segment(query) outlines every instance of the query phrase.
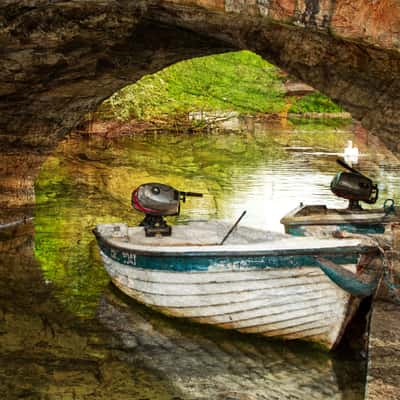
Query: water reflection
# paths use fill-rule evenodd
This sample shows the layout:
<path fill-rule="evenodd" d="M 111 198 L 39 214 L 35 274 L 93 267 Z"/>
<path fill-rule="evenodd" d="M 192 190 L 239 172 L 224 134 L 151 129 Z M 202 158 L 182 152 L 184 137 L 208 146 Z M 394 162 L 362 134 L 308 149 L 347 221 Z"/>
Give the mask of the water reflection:
<path fill-rule="evenodd" d="M 168 379 L 140 366 L 121 360 L 114 343 L 112 333 L 95 319 L 87 320 L 79 319 L 65 309 L 54 295 L 54 286 L 45 279 L 33 252 L 34 228 L 30 222 L 0 232 L 0 398 L 6 400 L 27 399 L 36 400 L 43 399 L 66 400 L 74 399 L 85 400 L 93 399 L 100 400 L 144 399 L 165 400 L 177 399 L 180 393 L 175 391 L 170 384 Z"/>
<path fill-rule="evenodd" d="M 191 198 L 183 205 L 181 215 L 171 222 L 178 223 L 193 219 L 223 218 L 234 221 L 245 209 L 247 213 L 241 224 L 283 231 L 280 218 L 300 203 L 345 207 L 346 201 L 332 196 L 329 187 L 330 180 L 340 168 L 335 162 L 337 155 L 351 139 L 359 149 L 361 156 L 358 168 L 380 183 L 381 207 L 385 198 L 392 197 L 397 203 L 399 194 L 396 190 L 400 183 L 399 162 L 377 143 L 370 146 L 371 137 L 358 136 L 348 129 L 306 125 L 291 130 L 267 129 L 261 124 L 252 122 L 243 133 L 185 135 L 179 134 L 148 134 L 114 139 L 71 137 L 64 141 L 44 165 L 35 187 L 37 203 L 35 219 L 36 231 L 35 251 L 48 281 L 60 282 L 60 299 L 71 310 L 80 315 L 93 314 L 98 298 L 108 279 L 101 266 L 91 232 L 96 223 L 124 220 L 136 225 L 143 217 L 130 208 L 130 195 L 133 188 L 147 181 L 162 181 L 184 191 L 204 192 L 204 198 Z"/>
<path fill-rule="evenodd" d="M 130 194 L 133 188 L 147 181 L 161 181 L 181 190 L 203 192 L 205 197 L 189 199 L 182 209 L 182 214 L 172 222 L 181 223 L 190 219 L 223 218 L 233 220 L 244 210 L 248 210 L 243 224 L 281 231 L 280 218 L 299 203 L 325 203 L 331 206 L 345 206 L 345 201 L 332 197 L 329 188 L 329 182 L 338 169 L 335 163 L 336 156 L 350 139 L 356 144 L 361 154 L 358 168 L 381 182 L 382 197 L 390 196 L 398 200 L 394 188 L 399 185 L 398 163 L 388 157 L 387 151 L 375 144 L 370 151 L 368 136 L 358 137 L 350 129 L 307 125 L 289 130 L 269 129 L 252 121 L 245 132 L 195 135 L 151 134 L 117 138 L 112 140 L 96 137 L 68 137 L 46 162 L 36 183 L 35 253 L 46 282 L 52 286 L 52 292 L 62 308 L 76 316 L 90 320 L 95 317 L 110 332 L 109 341 L 118 343 L 113 353 L 119 360 L 164 375 L 183 399 L 217 398 L 248 399 L 278 398 L 362 399 L 362 369 L 358 362 L 349 362 L 353 380 L 336 373 L 336 364 L 342 372 L 347 361 L 338 361 L 327 355 L 321 355 L 309 347 L 304 351 L 292 346 L 284 346 L 253 338 L 249 339 L 200 327 L 190 328 L 183 324 L 156 316 L 143 307 L 127 303 L 111 294 L 108 288 L 109 280 L 102 267 L 91 230 L 98 223 L 124 220 L 136 225 L 142 217 L 130 208 Z"/>
<path fill-rule="evenodd" d="M 187 324 L 166 318 L 143 307 L 110 288 L 105 293 L 98 308 L 98 319 L 119 338 L 124 348 L 132 351 L 130 361 L 135 362 L 169 377 L 175 388 L 183 394 L 184 399 L 230 399 L 235 400 L 246 399 L 359 399 L 360 385 L 355 383 L 362 378 L 353 367 L 352 377 L 345 382 L 341 381 L 344 375 L 335 373 L 339 362 L 327 354 L 318 352 L 306 345 L 299 343 L 284 344 L 280 342 L 270 342 L 260 338 L 247 336 L 211 328 L 205 328 L 192 324 Z M 343 367 L 347 363 L 342 363 L 339 367 Z"/>

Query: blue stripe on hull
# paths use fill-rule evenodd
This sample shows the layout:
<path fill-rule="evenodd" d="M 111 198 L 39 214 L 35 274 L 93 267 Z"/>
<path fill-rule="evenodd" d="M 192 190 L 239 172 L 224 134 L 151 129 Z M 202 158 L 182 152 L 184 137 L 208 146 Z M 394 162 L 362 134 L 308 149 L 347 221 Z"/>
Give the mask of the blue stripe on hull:
<path fill-rule="evenodd" d="M 280 268 L 316 267 L 319 268 L 319 264 L 314 257 L 309 255 L 267 256 L 258 255 L 256 256 L 205 256 L 164 256 L 138 255 L 131 251 L 110 248 L 102 243 L 100 246 L 103 252 L 112 259 L 124 265 L 153 270 L 178 271 L 182 272 L 197 271 L 206 271 L 213 268 L 234 270 L 247 269 Z M 339 255 L 326 258 L 338 264 L 356 264 L 358 260 L 358 254 L 351 254 L 349 255 Z"/>

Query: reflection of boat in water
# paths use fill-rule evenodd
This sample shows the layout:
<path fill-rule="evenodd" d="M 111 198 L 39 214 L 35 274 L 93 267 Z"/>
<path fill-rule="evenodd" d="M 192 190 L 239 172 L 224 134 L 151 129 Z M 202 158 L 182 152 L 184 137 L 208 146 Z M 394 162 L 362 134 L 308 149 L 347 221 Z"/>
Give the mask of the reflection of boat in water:
<path fill-rule="evenodd" d="M 325 234 L 330 234 L 335 231 L 344 231 L 363 234 L 383 234 L 392 223 L 396 222 L 400 222 L 400 212 L 399 208 L 394 206 L 394 201 L 391 199 L 387 199 L 382 208 L 363 209 L 358 202 L 362 201 L 371 204 L 375 204 L 378 198 L 378 187 L 370 179 L 346 164 L 342 161 L 338 159 L 338 163 L 350 170 L 350 172 L 341 172 L 336 175 L 331 183 L 331 190 L 338 196 L 349 200 L 349 206 L 345 209 L 333 209 L 329 208 L 324 205 L 301 205 L 286 215 L 281 219 L 281 223 L 285 226 L 286 233 L 299 236 L 321 236 Z"/>
<path fill-rule="evenodd" d="M 178 319 L 169 319 L 151 311 L 137 303 L 130 301 L 111 287 L 108 287 L 98 305 L 97 318 L 114 337 L 114 345 L 119 347 L 112 353 L 126 362 L 151 371 L 155 375 L 166 379 L 175 390 L 179 399 L 213 399 L 218 400 L 237 399 L 274 399 L 287 400 L 291 399 L 336 400 L 343 399 L 349 391 L 358 398 L 363 396 L 365 373 L 359 361 L 355 361 L 356 353 L 345 351 L 342 357 L 335 357 L 302 343 L 284 344 L 278 341 L 267 341 L 262 338 L 246 335 L 238 335 L 231 331 L 226 331 L 198 325 L 180 323 Z"/>
<path fill-rule="evenodd" d="M 376 247 L 357 239 L 334 239 L 300 238 L 243 227 L 237 228 L 221 246 L 221 239 L 228 230 L 228 224 L 214 221 L 174 226 L 172 236 L 167 236 L 164 225 L 160 227 L 162 235 L 153 236 L 155 227 L 148 228 L 146 236 L 142 227 L 131 227 L 120 223 L 98 225 L 94 231 L 98 242 L 105 267 L 115 285 L 131 297 L 170 316 L 184 317 L 196 322 L 216 325 L 223 328 L 287 339 L 299 339 L 317 342 L 329 348 L 338 343 L 345 328 L 357 308 L 359 301 L 347 291 L 351 287 L 355 295 L 364 295 L 365 290 L 373 290 L 376 283 L 375 271 L 371 271 L 370 266 L 375 266 Z M 338 275 L 336 269 L 346 272 Z M 140 196 L 136 196 L 135 201 L 140 200 Z"/>

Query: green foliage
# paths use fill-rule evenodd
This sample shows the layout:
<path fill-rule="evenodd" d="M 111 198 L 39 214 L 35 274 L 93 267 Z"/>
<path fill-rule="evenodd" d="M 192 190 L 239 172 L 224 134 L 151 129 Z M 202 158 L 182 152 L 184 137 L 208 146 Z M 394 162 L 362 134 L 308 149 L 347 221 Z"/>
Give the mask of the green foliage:
<path fill-rule="evenodd" d="M 290 107 L 289 112 L 302 114 L 306 112 L 319 112 L 330 113 L 343 112 L 343 109 L 327 97 L 320 93 L 316 92 L 305 96 L 299 99 Z"/>
<path fill-rule="evenodd" d="M 350 130 L 351 125 L 352 121 L 351 118 L 347 119 L 348 118 L 305 118 L 301 116 L 291 116 L 289 119 L 294 129 L 299 130 L 303 132 L 308 132 L 325 131 L 330 128 L 335 129 L 343 129 Z"/>
<path fill-rule="evenodd" d="M 147 120 L 157 117 L 200 110 L 237 111 L 244 113 L 271 113 L 283 111 L 285 103 L 282 79 L 279 75 L 279 70 L 255 54 L 248 51 L 242 51 L 206 57 L 192 59 L 175 64 L 155 74 L 146 76 L 133 85 L 128 86 L 115 94 L 102 105 L 99 110 L 101 117 L 125 120 L 134 118 Z"/>
<path fill-rule="evenodd" d="M 243 114 L 270 113 L 278 113 L 284 111 L 286 107 L 283 84 L 284 78 L 279 74 L 279 69 L 265 61 L 260 56 L 248 51 L 240 51 L 182 61 L 152 75 L 147 75 L 137 82 L 124 88 L 105 101 L 100 107 L 97 114 L 100 119 L 117 119 L 123 121 L 128 121 L 132 119 L 145 120 L 151 120 L 179 115 L 186 115 L 192 111 L 237 111 Z M 330 113 L 344 111 L 328 98 L 319 93 L 313 93 L 296 101 L 288 111 L 293 113 L 318 112 Z"/>

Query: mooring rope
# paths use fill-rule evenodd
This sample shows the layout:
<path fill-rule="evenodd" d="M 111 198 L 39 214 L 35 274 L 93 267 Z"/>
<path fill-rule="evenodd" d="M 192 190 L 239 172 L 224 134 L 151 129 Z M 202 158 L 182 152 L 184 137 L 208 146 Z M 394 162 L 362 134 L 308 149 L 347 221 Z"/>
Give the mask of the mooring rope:
<path fill-rule="evenodd" d="M 392 214 L 396 216 L 396 210 L 395 201 L 391 198 L 386 198 L 383 204 L 383 208 L 384 214 L 382 218 L 382 222 L 383 221 L 390 217 Z"/>
<path fill-rule="evenodd" d="M 383 280 L 386 287 L 391 300 L 400 305 L 400 284 L 395 283 L 400 281 L 400 274 L 396 273 L 395 269 L 393 265 L 393 257 L 399 258 L 400 252 L 391 250 L 386 250 L 383 255 Z"/>
<path fill-rule="evenodd" d="M 376 293 L 377 294 L 382 283 L 382 281 L 387 289 L 390 300 L 397 304 L 400 304 L 400 285 L 395 282 L 400 282 L 400 274 L 396 272 L 393 263 L 394 257 L 398 258 L 400 263 L 400 251 L 394 251 L 389 241 L 384 238 L 371 234 L 348 234 L 342 231 L 336 233 L 333 237 L 345 238 L 370 239 L 373 244 L 378 248 L 382 258 L 382 273 L 377 286 Z"/>

